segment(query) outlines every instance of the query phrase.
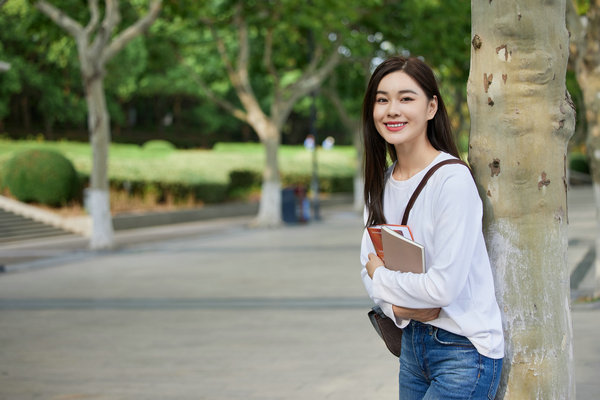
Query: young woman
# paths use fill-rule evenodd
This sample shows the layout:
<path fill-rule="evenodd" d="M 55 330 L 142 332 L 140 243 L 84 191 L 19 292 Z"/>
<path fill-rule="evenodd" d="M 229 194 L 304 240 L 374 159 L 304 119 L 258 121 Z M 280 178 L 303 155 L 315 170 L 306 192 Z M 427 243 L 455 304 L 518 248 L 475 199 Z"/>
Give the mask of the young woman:
<path fill-rule="evenodd" d="M 383 261 L 377 257 L 365 228 L 361 246 L 362 278 L 369 295 L 403 331 L 399 378 L 399 391 L 401 400 L 424 399 L 493 399 L 498 386 L 504 353 L 504 342 L 499 308 L 496 301 L 493 278 L 482 232 L 482 203 L 470 172 L 463 164 L 444 165 L 432 175 L 410 211 L 408 224 L 416 241 L 424 245 L 426 254 L 426 272 L 422 274 L 402 273 L 385 268 Z M 433 73 L 425 63 L 416 58 L 393 57 L 379 65 L 372 75 L 363 102 L 363 129 L 365 149 L 365 225 L 400 224 L 407 202 L 427 171 L 440 161 L 458 157 L 446 110 Z"/>

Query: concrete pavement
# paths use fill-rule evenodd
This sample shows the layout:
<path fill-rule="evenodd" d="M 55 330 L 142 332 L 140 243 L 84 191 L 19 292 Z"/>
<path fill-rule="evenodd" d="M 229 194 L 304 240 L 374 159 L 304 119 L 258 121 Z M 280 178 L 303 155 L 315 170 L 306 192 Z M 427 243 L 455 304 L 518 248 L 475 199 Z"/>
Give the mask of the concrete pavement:
<path fill-rule="evenodd" d="M 0 276 L 0 400 L 65 399 L 149 400 L 324 399 L 397 399 L 397 361 L 387 352 L 367 321 L 366 313 L 370 305 L 360 281 L 358 256 L 362 219 L 347 207 L 324 208 L 321 222 L 269 230 L 249 230 L 244 227 L 250 218 L 230 218 L 117 233 L 119 248 L 112 252 L 88 252 L 76 243 L 47 243 L 41 247 L 47 256 L 5 265 L 6 273 Z M 573 306 L 577 392 L 577 399 L 596 399 L 599 392 L 600 344 L 595 337 L 600 327 L 600 303 L 586 303 Z M 593 271 L 585 266 L 594 235 L 594 210 L 590 187 L 576 187 L 570 191 L 570 268 L 582 275 L 573 296 L 581 297 L 589 293 Z M 34 249 L 23 244 L 8 250 L 26 252 Z"/>

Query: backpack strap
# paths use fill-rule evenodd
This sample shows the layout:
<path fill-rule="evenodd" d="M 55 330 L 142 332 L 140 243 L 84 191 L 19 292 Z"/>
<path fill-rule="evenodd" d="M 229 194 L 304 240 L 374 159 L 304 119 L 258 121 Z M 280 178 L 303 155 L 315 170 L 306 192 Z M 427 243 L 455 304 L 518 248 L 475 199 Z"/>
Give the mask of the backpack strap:
<path fill-rule="evenodd" d="M 407 204 L 402 220 L 401 225 L 407 225 L 408 217 L 411 210 L 418 196 L 431 176 L 441 167 L 448 164 L 460 164 L 466 166 L 471 174 L 472 176 L 472 172 L 468 165 L 464 161 L 457 159 L 449 159 L 440 162 L 431 167 L 427 172 L 413 193 Z"/>

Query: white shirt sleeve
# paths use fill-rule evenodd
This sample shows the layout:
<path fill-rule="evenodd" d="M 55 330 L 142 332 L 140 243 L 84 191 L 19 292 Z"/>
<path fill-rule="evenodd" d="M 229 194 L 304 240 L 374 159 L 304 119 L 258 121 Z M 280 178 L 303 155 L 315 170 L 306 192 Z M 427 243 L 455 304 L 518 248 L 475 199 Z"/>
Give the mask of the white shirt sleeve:
<path fill-rule="evenodd" d="M 431 210 L 434 230 L 432 243 L 424 243 L 431 256 L 427 263 L 427 272 L 423 274 L 402 273 L 384 268 L 379 268 L 375 271 L 369 293 L 376 302 L 384 302 L 410 308 L 431 308 L 448 306 L 460 295 L 465 286 L 473 258 L 478 237 L 482 231 L 482 204 L 472 179 L 466 168 L 463 173 L 452 173 L 441 179 L 437 180 L 435 189 L 430 192 L 431 199 L 437 205 Z"/>
<path fill-rule="evenodd" d="M 373 295 L 373 281 L 369 276 L 365 266 L 368 261 L 368 253 L 375 253 L 374 247 L 368 234 L 366 229 L 364 229 L 361 245 L 361 254 L 360 256 L 363 267 L 361 271 L 361 276 L 366 290 L 370 297 L 374 302 L 374 303 L 380 307 L 384 314 L 393 320 L 397 326 L 403 328 L 408 324 L 409 320 L 396 319 L 393 310 L 392 303 L 387 302 L 379 298 L 375 298 Z"/>

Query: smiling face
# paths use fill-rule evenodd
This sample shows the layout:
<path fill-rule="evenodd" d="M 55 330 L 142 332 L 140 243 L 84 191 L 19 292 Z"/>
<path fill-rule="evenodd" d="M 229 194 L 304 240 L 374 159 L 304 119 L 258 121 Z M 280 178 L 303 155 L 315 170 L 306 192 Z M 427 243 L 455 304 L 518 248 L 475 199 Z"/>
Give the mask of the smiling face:
<path fill-rule="evenodd" d="M 413 147 L 418 145 L 427 143 L 427 122 L 434 117 L 437 110 L 437 98 L 430 99 L 416 82 L 408 75 L 401 71 L 395 71 L 383 77 L 378 85 L 373 112 L 373 118 L 376 129 L 386 142 L 396 147 L 403 146 Z"/>

